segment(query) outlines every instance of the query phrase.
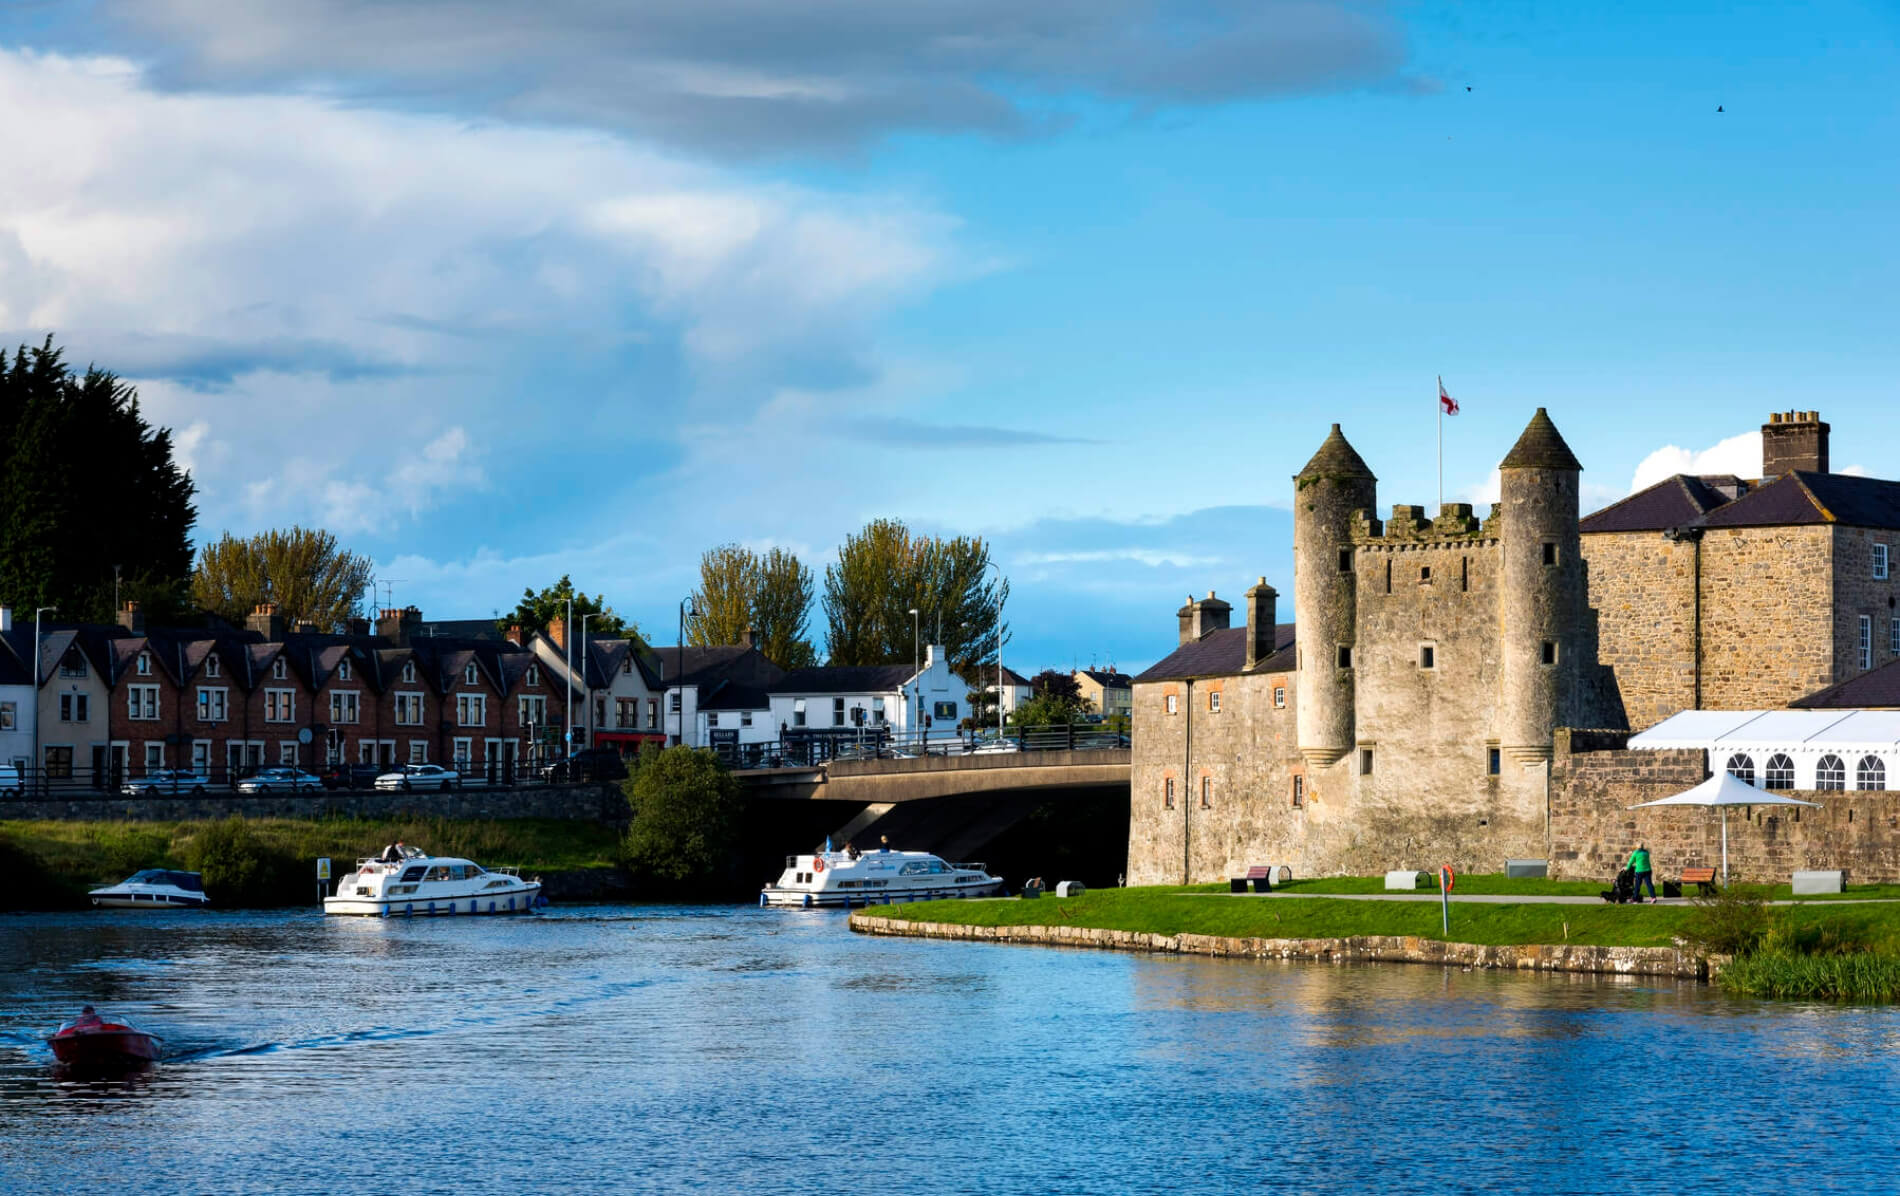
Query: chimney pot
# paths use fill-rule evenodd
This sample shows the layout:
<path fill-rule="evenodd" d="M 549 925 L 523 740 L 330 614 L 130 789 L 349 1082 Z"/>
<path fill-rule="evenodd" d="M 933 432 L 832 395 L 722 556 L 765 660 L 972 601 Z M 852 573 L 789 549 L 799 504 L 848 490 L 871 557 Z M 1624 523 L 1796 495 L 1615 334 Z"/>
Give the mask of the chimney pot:
<path fill-rule="evenodd" d="M 1830 471 L 1829 435 L 1831 426 L 1821 420 L 1819 411 L 1790 411 L 1771 414 L 1769 422 L 1762 426 L 1762 457 L 1761 476 L 1765 482 L 1795 470 L 1824 473 Z"/>

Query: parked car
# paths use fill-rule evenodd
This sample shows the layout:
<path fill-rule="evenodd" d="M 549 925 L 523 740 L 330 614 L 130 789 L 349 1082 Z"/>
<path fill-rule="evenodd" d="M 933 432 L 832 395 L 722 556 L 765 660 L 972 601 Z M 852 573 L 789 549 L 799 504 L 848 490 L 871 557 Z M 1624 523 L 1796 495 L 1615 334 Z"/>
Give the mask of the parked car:
<path fill-rule="evenodd" d="M 156 769 L 149 772 L 143 777 L 128 780 L 121 786 L 121 793 L 128 796 L 146 796 L 158 794 L 177 794 L 181 793 L 204 794 L 210 782 L 207 777 L 189 770 Z"/>
<path fill-rule="evenodd" d="M 339 763 L 326 766 L 318 773 L 326 789 L 364 789 L 373 787 L 377 777 L 385 771 L 387 767 L 371 763 Z"/>
<path fill-rule="evenodd" d="M 311 773 L 290 766 L 277 766 L 262 769 L 254 775 L 238 782 L 237 788 L 240 793 L 251 794 L 270 792 L 314 792 L 322 786 L 321 778 Z"/>
<path fill-rule="evenodd" d="M 602 747 L 578 750 L 565 759 L 546 766 L 542 771 L 542 779 L 550 783 L 573 781 L 615 781 L 623 779 L 628 775 L 624 762 L 616 749 Z"/>
<path fill-rule="evenodd" d="M 15 798 L 22 796 L 24 792 L 24 782 L 21 770 L 10 763 L 0 763 L 0 796 Z"/>
<path fill-rule="evenodd" d="M 445 792 L 460 787 L 461 779 L 459 774 L 441 766 L 430 764 L 410 764 L 402 767 L 399 771 L 389 772 L 377 776 L 374 782 L 374 788 L 379 791 L 439 790 Z"/>

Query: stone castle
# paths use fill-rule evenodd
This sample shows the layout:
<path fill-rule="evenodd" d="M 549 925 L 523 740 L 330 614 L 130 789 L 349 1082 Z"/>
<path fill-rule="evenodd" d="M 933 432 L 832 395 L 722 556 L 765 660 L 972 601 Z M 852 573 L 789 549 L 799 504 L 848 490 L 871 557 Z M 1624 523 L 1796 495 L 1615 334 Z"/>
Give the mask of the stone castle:
<path fill-rule="evenodd" d="M 1277 623 L 1279 593 L 1263 578 L 1245 594 L 1245 627 L 1232 627 L 1232 606 L 1211 594 L 1180 608 L 1178 649 L 1135 679 L 1129 883 L 1201 882 L 1238 874 L 1251 864 L 1286 862 L 1305 875 L 1450 863 L 1496 871 L 1506 858 L 1549 858 L 1552 749 L 1574 728 L 1640 729 L 1684 708 L 1780 705 L 1900 656 L 1900 613 L 1884 555 L 1900 524 L 1900 484 L 1828 473 L 1827 427 L 1814 412 L 1777 413 L 1764 428 L 1763 478 L 1674 476 L 1585 519 L 1579 513 L 1580 464 L 1542 408 L 1500 463 L 1500 502 L 1481 520 L 1467 504 L 1444 504 L 1435 520 L 1405 504 L 1377 519 L 1377 478 L 1336 426 L 1294 480 L 1293 624 Z"/>

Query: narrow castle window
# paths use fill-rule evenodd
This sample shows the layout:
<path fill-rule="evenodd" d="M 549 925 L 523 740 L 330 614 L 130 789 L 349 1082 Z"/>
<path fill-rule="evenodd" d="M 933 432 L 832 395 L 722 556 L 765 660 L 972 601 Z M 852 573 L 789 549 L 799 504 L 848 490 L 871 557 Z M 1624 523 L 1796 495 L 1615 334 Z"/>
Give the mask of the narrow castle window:
<path fill-rule="evenodd" d="M 1490 747 L 1487 751 L 1487 774 L 1494 777 L 1501 775 L 1501 749 L 1497 747 Z"/>
<path fill-rule="evenodd" d="M 1345 645 L 1340 645 L 1337 650 L 1337 667 L 1341 669 L 1350 669 L 1352 665 L 1352 647 Z"/>
<path fill-rule="evenodd" d="M 1558 562 L 1558 551 L 1556 543 L 1548 541 L 1543 543 L 1543 563 L 1547 566 L 1555 566 Z"/>
<path fill-rule="evenodd" d="M 1201 785 L 1200 804 L 1201 809 L 1211 809 L 1211 777 L 1203 776 Z"/>
<path fill-rule="evenodd" d="M 1175 808 L 1175 778 L 1169 777 L 1164 780 L 1164 808 L 1171 810 Z"/>
<path fill-rule="evenodd" d="M 1388 559 L 1385 569 L 1385 594 L 1392 594 L 1392 562 Z"/>
<path fill-rule="evenodd" d="M 1353 551 L 1349 548 L 1340 548 L 1338 552 L 1338 572 L 1349 575 L 1353 570 Z"/>
<path fill-rule="evenodd" d="M 1555 641 L 1543 641 L 1541 648 L 1541 662 L 1545 665 L 1553 665 L 1557 663 L 1558 656 L 1557 645 Z"/>
<path fill-rule="evenodd" d="M 1420 569 L 1420 577 L 1419 579 L 1421 584 L 1430 584 L 1432 580 L 1432 570 L 1430 566 L 1422 566 Z"/>
<path fill-rule="evenodd" d="M 1296 773 L 1291 779 L 1291 803 L 1294 808 L 1302 808 L 1304 803 L 1304 776 Z"/>
<path fill-rule="evenodd" d="M 1468 557 L 1461 557 L 1460 582 L 1460 587 L 1461 591 L 1468 591 L 1469 587 L 1469 562 Z"/>
<path fill-rule="evenodd" d="M 1418 665 L 1421 670 L 1433 670 L 1435 666 L 1435 646 L 1431 644 L 1424 644 L 1419 646 L 1419 656 Z"/>
<path fill-rule="evenodd" d="M 1369 748 L 1364 748 L 1359 751 L 1359 775 L 1371 775 L 1373 771 L 1373 750 Z"/>

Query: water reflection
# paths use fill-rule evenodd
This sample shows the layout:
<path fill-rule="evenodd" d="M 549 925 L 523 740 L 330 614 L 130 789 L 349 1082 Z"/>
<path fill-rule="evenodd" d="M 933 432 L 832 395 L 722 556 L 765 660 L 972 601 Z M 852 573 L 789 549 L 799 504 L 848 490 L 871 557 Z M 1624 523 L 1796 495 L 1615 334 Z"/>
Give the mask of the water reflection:
<path fill-rule="evenodd" d="M 1852 1127 L 1882 1119 L 1900 1093 L 1900 1021 L 1892 1011 L 1770 1006 L 1671 981 L 1167 957 L 853 937 L 838 917 L 739 908 L 560 909 L 534 919 L 397 922 L 326 920 L 312 913 L 156 917 L 125 913 L 0 918 L 0 1152 L 8 1191 L 76 1190 L 63 1160 L 86 1159 L 85 1190 L 300 1191 L 332 1186 L 349 1159 L 402 1157 L 407 1175 L 441 1176 L 440 1189 L 832 1191 L 839 1170 L 874 1165 L 883 1185 L 1012 1192 L 1231 1191 L 1264 1184 L 1314 1191 L 1417 1185 L 1589 1192 L 1637 1185 L 1684 1165 L 1707 1184 L 1755 1183 L 1775 1174 L 1777 1150 L 1755 1127 L 1798 1131 L 1809 1186 L 1888 1190 L 1894 1149 Z M 39 1035 L 88 1001 L 167 1037 L 168 1059 L 146 1073 L 91 1082 L 57 1074 Z M 1695 1100 L 1671 1086 L 1677 1076 L 1717 1077 Z"/>

